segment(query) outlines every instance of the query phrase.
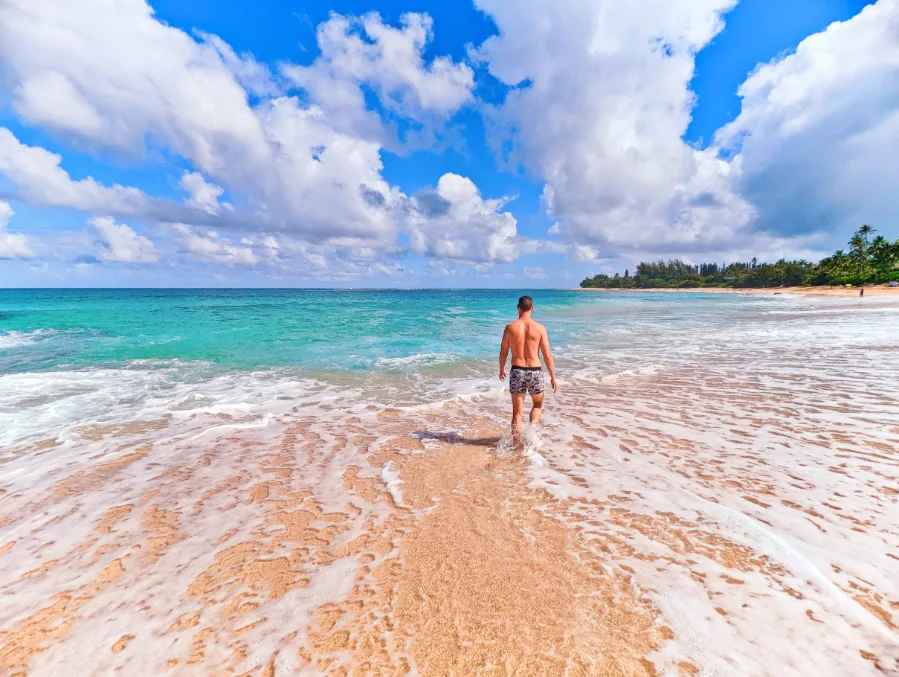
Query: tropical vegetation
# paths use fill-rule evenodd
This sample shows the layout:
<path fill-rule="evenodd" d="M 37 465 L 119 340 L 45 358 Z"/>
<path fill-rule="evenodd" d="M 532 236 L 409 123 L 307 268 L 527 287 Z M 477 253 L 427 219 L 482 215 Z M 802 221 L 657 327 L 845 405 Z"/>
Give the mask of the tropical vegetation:
<path fill-rule="evenodd" d="M 617 272 L 612 276 L 601 274 L 583 280 L 580 286 L 586 288 L 690 288 L 713 287 L 760 287 L 879 284 L 899 279 L 899 240 L 891 242 L 879 235 L 875 237 L 876 230 L 871 225 L 862 225 L 849 240 L 849 251 L 838 250 L 832 255 L 816 263 L 803 260 L 780 260 L 774 263 L 761 263 L 755 258 L 747 262 L 690 264 L 678 259 L 639 263 L 632 277 L 627 269 L 622 277 Z"/>

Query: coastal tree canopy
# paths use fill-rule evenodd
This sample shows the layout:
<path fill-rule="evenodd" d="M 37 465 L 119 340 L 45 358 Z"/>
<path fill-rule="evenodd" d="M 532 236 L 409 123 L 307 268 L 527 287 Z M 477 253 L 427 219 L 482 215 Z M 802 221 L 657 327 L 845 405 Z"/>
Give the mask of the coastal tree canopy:
<path fill-rule="evenodd" d="M 624 276 L 601 274 L 583 280 L 580 286 L 584 288 L 644 288 L 759 287 L 877 284 L 899 279 L 899 240 L 892 242 L 879 235 L 874 236 L 876 229 L 865 223 L 850 237 L 848 253 L 840 250 L 816 263 L 803 260 L 790 261 L 782 259 L 774 263 L 759 263 L 756 257 L 747 262 L 690 264 L 679 259 L 640 262 L 633 277 L 626 270 Z"/>

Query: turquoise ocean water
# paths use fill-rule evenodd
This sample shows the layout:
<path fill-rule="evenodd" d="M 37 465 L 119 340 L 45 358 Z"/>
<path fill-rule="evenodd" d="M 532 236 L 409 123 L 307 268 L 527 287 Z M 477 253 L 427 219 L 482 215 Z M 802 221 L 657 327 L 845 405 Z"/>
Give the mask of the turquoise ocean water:
<path fill-rule="evenodd" d="M 223 407 L 265 408 L 266 403 L 313 382 L 351 389 L 383 404 L 424 404 L 456 396 L 503 388 L 496 377 L 499 340 L 504 324 L 516 317 L 517 290 L 1 290 L 0 295 L 0 444 L 13 445 L 41 435 L 55 435 L 76 424 L 134 419 L 178 410 Z M 623 372 L 691 362 L 746 343 L 780 344 L 867 340 L 895 328 L 893 306 L 871 302 L 863 314 L 834 311 L 844 300 L 765 295 L 696 293 L 605 293 L 545 290 L 532 292 L 536 304 L 535 317 L 548 325 L 562 380 L 599 379 Z"/>
<path fill-rule="evenodd" d="M 0 290 L 0 374 L 62 369 L 117 368 L 132 365 L 137 361 L 199 361 L 224 371 L 289 367 L 312 371 L 353 371 L 401 368 L 404 363 L 418 367 L 429 364 L 494 358 L 503 325 L 514 318 L 518 291 L 189 290 Z M 551 325 L 553 342 L 563 349 L 583 339 L 605 337 L 607 346 L 614 347 L 616 335 L 724 324 L 758 307 L 770 305 L 770 299 L 743 297 L 735 304 L 735 297 L 718 295 L 601 294 L 551 290 L 533 293 L 537 307 L 535 317 Z"/>
<path fill-rule="evenodd" d="M 363 370 L 391 364 L 385 360 L 426 355 L 437 361 L 485 357 L 494 351 L 497 333 L 512 316 L 517 298 L 513 292 L 428 291 L 246 290 L 70 290 L 62 291 L 0 291 L 0 373 L 46 369 L 125 365 L 134 360 L 165 360 L 204 361 L 223 369 L 256 369 L 292 367 L 314 370 Z M 568 311 L 585 300 L 572 292 L 545 292 L 536 296 L 544 317 L 559 320 L 558 335 L 570 339 L 577 331 L 577 324 L 562 320 Z"/>

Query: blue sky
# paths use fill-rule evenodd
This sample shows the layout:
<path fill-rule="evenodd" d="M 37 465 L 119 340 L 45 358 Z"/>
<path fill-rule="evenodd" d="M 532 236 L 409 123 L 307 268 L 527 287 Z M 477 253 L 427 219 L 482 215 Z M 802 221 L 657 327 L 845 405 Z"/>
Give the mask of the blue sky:
<path fill-rule="evenodd" d="M 885 150 L 898 141 L 897 0 L 742 0 L 686 0 L 676 6 L 657 0 L 634 2 L 480 0 L 476 3 L 208 1 L 142 0 L 85 0 L 76 10 L 59 0 L 8 0 L 0 12 L 0 286 L 214 286 L 567 287 L 596 272 L 630 269 L 642 258 L 679 256 L 692 261 L 821 256 L 841 246 L 860 222 L 870 222 L 888 237 L 899 237 L 892 187 L 898 161 Z"/>

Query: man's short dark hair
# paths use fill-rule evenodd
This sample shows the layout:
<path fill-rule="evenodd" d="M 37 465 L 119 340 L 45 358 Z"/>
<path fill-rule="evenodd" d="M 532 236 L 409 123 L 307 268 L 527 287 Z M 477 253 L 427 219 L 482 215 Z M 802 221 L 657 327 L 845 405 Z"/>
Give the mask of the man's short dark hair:
<path fill-rule="evenodd" d="M 518 303 L 518 307 L 521 311 L 526 312 L 533 310 L 533 299 L 529 296 L 525 295 L 520 297 Z"/>

